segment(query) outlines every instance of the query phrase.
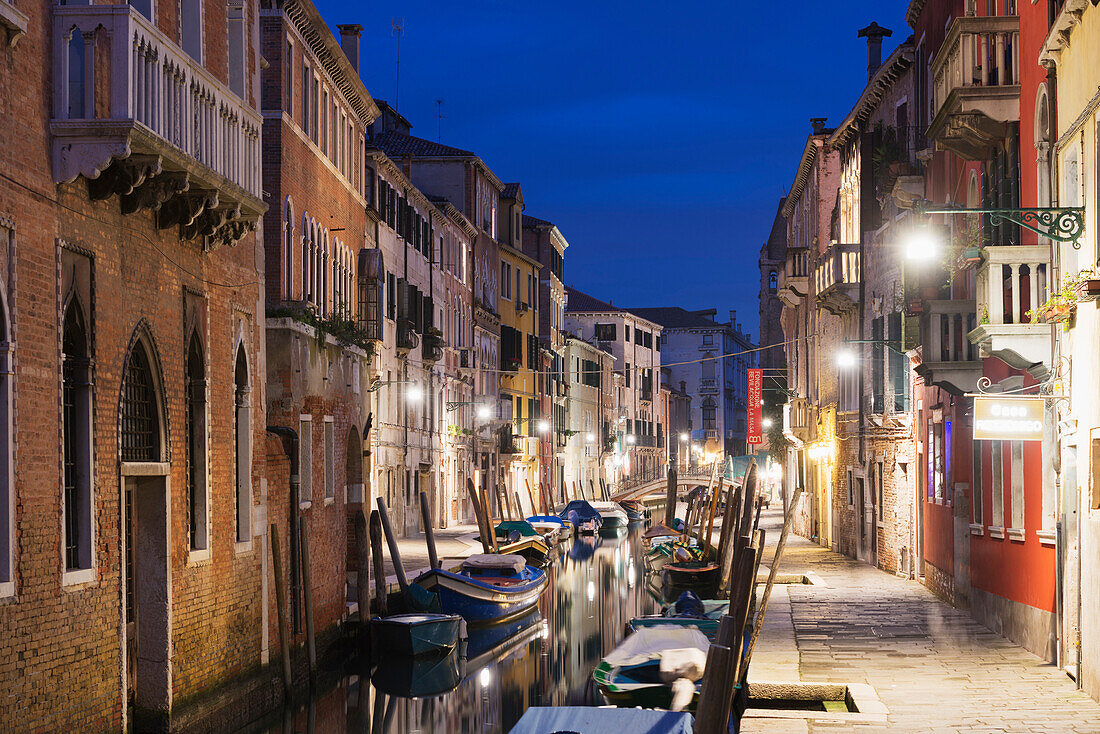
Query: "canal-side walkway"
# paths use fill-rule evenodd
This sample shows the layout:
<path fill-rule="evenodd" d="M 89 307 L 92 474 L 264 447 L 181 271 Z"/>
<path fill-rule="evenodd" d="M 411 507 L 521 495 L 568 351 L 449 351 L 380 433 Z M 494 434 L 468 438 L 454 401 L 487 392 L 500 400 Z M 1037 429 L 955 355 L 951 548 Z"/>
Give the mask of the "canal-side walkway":
<path fill-rule="evenodd" d="M 1100 732 L 1100 706 L 1079 690 L 1066 674 L 978 623 L 968 613 L 943 603 L 917 582 L 903 579 L 826 549 L 792 534 L 779 569 L 784 573 L 813 574 L 820 583 L 777 586 L 767 613 L 765 632 L 750 667 L 750 681 L 797 681 L 870 684 L 888 710 L 887 724 L 746 718 L 742 732 L 898 731 L 909 732 Z M 761 517 L 769 539 L 762 563 L 770 562 L 780 532 L 781 514 L 775 509 Z"/>

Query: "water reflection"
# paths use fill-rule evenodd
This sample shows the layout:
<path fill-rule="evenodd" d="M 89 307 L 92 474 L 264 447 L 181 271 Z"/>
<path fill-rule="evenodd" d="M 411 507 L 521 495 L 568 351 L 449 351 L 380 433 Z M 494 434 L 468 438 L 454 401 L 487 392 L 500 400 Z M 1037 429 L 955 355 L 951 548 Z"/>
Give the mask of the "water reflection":
<path fill-rule="evenodd" d="M 321 695 L 271 731 L 395 734 L 399 732 L 507 732 L 529 706 L 596 703 L 599 695 L 589 683 L 592 669 L 622 638 L 625 625 L 632 617 L 655 612 L 657 603 L 647 589 L 641 556 L 641 532 L 634 530 L 576 539 L 550 568 L 550 581 L 536 612 L 502 625 L 471 627 L 466 661 L 455 655 L 413 662 L 394 659 L 383 662 L 369 678 L 352 674 L 344 677 L 335 688 Z"/>

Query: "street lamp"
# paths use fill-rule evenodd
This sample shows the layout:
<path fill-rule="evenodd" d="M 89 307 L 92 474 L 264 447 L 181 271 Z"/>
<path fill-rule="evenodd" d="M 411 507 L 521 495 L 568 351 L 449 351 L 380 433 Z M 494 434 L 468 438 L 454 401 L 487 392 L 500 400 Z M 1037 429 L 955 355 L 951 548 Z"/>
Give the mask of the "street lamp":
<path fill-rule="evenodd" d="M 938 256 L 940 248 L 939 242 L 929 227 L 922 226 L 911 229 L 902 242 L 905 252 L 905 256 L 908 260 L 925 262 L 933 260 Z"/>
<path fill-rule="evenodd" d="M 424 395 L 423 389 L 418 383 L 410 383 L 410 387 L 406 388 L 406 399 L 412 403 L 418 403 L 423 399 Z"/>
<path fill-rule="evenodd" d="M 681 433 L 679 437 L 681 442 L 687 442 L 690 438 L 688 433 L 684 432 L 685 433 Z"/>
<path fill-rule="evenodd" d="M 634 435 L 632 434 L 628 434 L 625 438 L 626 443 L 629 444 L 634 444 L 636 440 Z"/>
<path fill-rule="evenodd" d="M 595 439 L 595 435 L 591 433 L 587 433 L 589 434 L 586 434 L 586 441 L 589 443 L 593 443 Z"/>
<path fill-rule="evenodd" d="M 771 419 L 769 418 L 764 418 L 762 421 L 762 427 L 766 429 L 772 428 L 771 427 L 773 423 Z"/>
<path fill-rule="evenodd" d="M 484 420 L 489 420 L 492 416 L 492 410 L 490 406 L 483 404 L 477 408 L 476 414 L 479 419 Z"/>
<path fill-rule="evenodd" d="M 549 431 L 550 426 L 548 421 L 544 419 L 541 419 L 537 422 L 536 427 L 539 433 L 545 433 Z"/>
<path fill-rule="evenodd" d="M 850 350 L 844 349 L 837 352 L 835 357 L 836 365 L 841 368 L 845 369 L 854 367 L 856 364 L 856 355 Z"/>

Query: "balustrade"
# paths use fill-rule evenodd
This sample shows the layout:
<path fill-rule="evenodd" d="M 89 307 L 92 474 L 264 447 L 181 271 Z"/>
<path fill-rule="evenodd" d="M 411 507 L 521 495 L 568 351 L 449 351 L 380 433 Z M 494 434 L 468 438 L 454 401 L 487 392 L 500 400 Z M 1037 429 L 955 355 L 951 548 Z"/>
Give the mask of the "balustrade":
<path fill-rule="evenodd" d="M 258 200 L 261 196 L 261 115 L 129 5 L 67 5 L 53 8 L 55 69 L 53 131 L 63 148 L 55 155 L 55 180 L 68 182 L 81 173 L 93 179 L 116 157 L 123 158 L 131 151 L 164 155 L 167 151 L 155 143 L 147 148 L 142 138 L 151 135 L 183 153 L 181 169 L 195 175 L 193 160 Z M 195 182 L 232 198 L 234 192 L 212 180 Z M 73 37 L 83 38 L 83 49 L 78 49 L 72 42 Z M 104 79 L 96 78 L 102 68 Z"/>

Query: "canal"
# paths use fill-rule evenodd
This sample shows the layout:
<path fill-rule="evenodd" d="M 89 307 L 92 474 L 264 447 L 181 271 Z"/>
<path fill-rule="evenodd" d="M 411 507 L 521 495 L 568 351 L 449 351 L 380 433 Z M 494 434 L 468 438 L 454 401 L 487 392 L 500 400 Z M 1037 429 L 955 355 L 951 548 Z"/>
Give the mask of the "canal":
<path fill-rule="evenodd" d="M 647 587 L 641 544 L 642 526 L 634 525 L 629 531 L 575 539 L 559 546 L 559 556 L 548 569 L 550 580 L 536 612 L 504 624 L 470 629 L 466 660 L 456 655 L 439 660 L 412 663 L 406 660 L 387 660 L 369 676 L 356 674 L 357 663 L 338 677 L 338 683 L 260 731 L 324 733 L 475 732 L 482 734 L 508 732 L 528 707 L 599 702 L 599 694 L 590 683 L 593 668 L 623 637 L 625 624 L 633 617 L 657 611 L 659 590 Z M 255 725 L 243 731 L 257 732 Z"/>

